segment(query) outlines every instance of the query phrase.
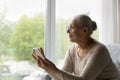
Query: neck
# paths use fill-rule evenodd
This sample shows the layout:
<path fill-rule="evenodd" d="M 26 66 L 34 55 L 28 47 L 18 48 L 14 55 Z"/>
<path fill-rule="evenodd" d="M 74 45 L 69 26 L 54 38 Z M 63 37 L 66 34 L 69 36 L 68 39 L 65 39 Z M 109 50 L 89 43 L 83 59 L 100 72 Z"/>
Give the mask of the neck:
<path fill-rule="evenodd" d="M 95 43 L 93 39 L 91 38 L 86 38 L 88 39 L 84 39 L 77 41 L 78 47 L 82 49 L 83 50 L 87 49 Z"/>

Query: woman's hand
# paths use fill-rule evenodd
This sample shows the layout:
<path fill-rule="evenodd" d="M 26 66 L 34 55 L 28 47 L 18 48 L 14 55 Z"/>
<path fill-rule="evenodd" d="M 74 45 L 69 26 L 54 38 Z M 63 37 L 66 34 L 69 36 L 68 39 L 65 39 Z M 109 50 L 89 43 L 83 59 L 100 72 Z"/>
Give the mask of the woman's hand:
<path fill-rule="evenodd" d="M 44 60 L 35 54 L 34 50 L 32 54 L 33 58 L 37 61 L 38 66 L 49 72 L 56 72 L 58 70 L 54 64 L 46 58 Z M 39 50 L 42 54 L 45 58 L 44 53 L 44 52 L 42 48 L 39 48 Z"/>

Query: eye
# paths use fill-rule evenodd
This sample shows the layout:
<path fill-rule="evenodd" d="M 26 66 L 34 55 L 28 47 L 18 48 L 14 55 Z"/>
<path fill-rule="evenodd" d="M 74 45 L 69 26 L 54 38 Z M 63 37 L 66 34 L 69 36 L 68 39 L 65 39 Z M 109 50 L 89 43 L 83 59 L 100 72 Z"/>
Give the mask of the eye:
<path fill-rule="evenodd" d="M 73 29 L 77 28 L 74 26 L 69 27 L 72 29 Z"/>
<path fill-rule="evenodd" d="M 68 25 L 70 26 L 67 26 L 67 30 L 77 29 L 76 28 L 76 26 L 72 25 Z"/>

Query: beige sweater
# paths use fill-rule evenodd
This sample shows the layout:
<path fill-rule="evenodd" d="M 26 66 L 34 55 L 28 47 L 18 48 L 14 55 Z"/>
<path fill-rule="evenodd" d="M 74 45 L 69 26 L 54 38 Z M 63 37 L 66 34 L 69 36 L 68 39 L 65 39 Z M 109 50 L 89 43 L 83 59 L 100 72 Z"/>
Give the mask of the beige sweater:
<path fill-rule="evenodd" d="M 77 51 L 77 45 L 74 45 L 68 49 L 68 50 L 65 57 L 65 62 L 63 68 L 57 72 L 56 73 L 48 72 L 50 75 L 54 80 L 120 80 L 119 73 L 112 61 L 112 60 L 107 49 L 103 44 L 99 43 L 97 43 L 84 57 L 79 57 Z"/>

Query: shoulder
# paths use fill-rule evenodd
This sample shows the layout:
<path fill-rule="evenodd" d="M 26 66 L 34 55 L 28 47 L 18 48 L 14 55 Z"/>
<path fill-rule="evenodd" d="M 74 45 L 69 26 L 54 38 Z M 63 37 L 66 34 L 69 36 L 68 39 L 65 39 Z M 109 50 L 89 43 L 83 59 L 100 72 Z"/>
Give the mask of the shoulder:
<path fill-rule="evenodd" d="M 98 42 L 94 50 L 93 49 L 92 58 L 93 58 L 106 60 L 110 60 L 111 58 L 108 50 L 105 45 L 99 42 Z"/>
<path fill-rule="evenodd" d="M 105 45 L 99 42 L 96 43 L 95 51 L 106 52 L 108 53 L 108 50 Z"/>

